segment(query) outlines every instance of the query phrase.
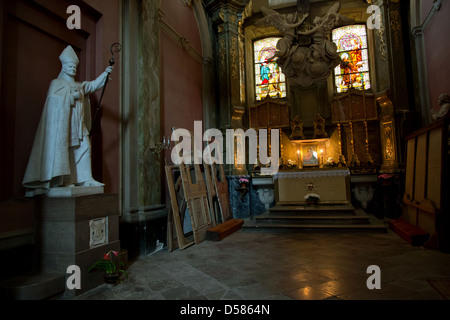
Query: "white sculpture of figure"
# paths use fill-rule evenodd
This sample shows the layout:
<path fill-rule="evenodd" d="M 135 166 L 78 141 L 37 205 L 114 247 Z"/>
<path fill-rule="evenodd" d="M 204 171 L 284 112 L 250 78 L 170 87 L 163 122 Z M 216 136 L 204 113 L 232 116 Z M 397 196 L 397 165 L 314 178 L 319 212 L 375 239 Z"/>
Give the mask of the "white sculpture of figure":
<path fill-rule="evenodd" d="M 89 129 L 91 125 L 91 116 L 89 95 L 102 88 L 113 67 L 109 67 L 95 81 L 78 83 L 75 80 L 79 60 L 72 47 L 68 46 L 62 53 L 59 58 L 62 64 L 62 70 L 57 79 L 51 82 L 44 107 L 23 181 L 23 185 L 27 190 L 26 196 L 30 197 L 48 193 L 51 189 L 61 187 L 104 187 L 102 183 L 95 181 L 92 176 L 91 163 L 91 148 L 89 134 Z"/>
<path fill-rule="evenodd" d="M 435 121 L 445 116 L 446 116 L 449 111 L 450 107 L 450 96 L 447 94 L 441 94 L 438 101 L 440 109 L 437 111 L 436 111 L 433 109 L 431 109 L 431 111 L 432 119 Z"/>
<path fill-rule="evenodd" d="M 258 188 L 257 192 L 259 197 L 259 199 L 261 202 L 265 207 L 268 211 L 270 209 L 270 205 L 274 202 L 275 198 L 274 197 L 274 189 L 272 188 Z"/>

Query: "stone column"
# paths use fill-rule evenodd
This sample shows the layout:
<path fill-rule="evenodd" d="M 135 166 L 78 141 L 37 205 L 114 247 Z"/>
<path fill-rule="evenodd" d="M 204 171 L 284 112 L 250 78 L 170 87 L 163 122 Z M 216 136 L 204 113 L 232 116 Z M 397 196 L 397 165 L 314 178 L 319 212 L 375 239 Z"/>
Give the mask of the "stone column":
<path fill-rule="evenodd" d="M 140 58 L 139 63 L 140 75 L 139 107 L 138 111 L 139 117 L 139 138 L 138 142 L 139 148 L 139 196 L 140 194 L 139 205 L 140 211 L 145 211 L 150 206 L 161 204 L 161 162 L 160 155 L 152 153 L 149 147 L 161 142 L 161 128 L 160 121 L 161 117 L 160 90 L 160 46 L 159 9 L 160 1 L 142 0 L 140 10 Z"/>
<path fill-rule="evenodd" d="M 409 93 L 415 92 L 411 76 L 412 65 L 410 60 L 411 52 L 409 45 L 409 38 L 405 38 L 404 28 L 406 27 L 404 17 L 407 13 L 406 4 L 396 0 L 381 0 L 373 3 L 381 8 L 382 18 L 382 29 L 375 32 L 380 53 L 377 57 L 377 83 L 379 90 L 383 92 L 377 100 L 381 111 L 379 117 L 381 129 L 382 161 L 381 172 L 395 172 L 403 166 L 404 145 L 403 141 L 407 134 L 417 127 L 417 114 L 410 109 L 414 104 L 414 95 Z"/>
<path fill-rule="evenodd" d="M 219 111 L 218 118 L 218 124 L 221 129 L 243 127 L 241 122 L 244 109 L 241 98 L 241 74 L 240 61 L 244 58 L 240 45 L 239 22 L 242 18 L 242 13 L 248 0 L 211 0 L 205 2 L 206 9 L 212 20 L 213 26 L 214 34 L 217 39 L 216 56 L 216 60 L 218 79 L 218 107 Z"/>
<path fill-rule="evenodd" d="M 147 214 L 161 207 L 161 156 L 151 152 L 150 147 L 162 141 L 161 133 L 160 116 L 161 112 L 160 93 L 160 75 L 159 20 L 160 16 L 159 1 L 143 0 L 123 1 L 122 7 L 124 24 L 123 40 L 124 50 L 123 118 L 122 129 L 123 200 L 122 206 L 123 214 L 128 217 L 134 214 Z"/>
<path fill-rule="evenodd" d="M 136 248 L 140 254 L 149 254 L 149 246 L 156 244 L 147 239 L 152 236 L 147 230 L 154 227 L 161 220 L 165 220 L 166 210 L 162 204 L 162 167 L 161 156 L 151 152 L 150 147 L 162 141 L 161 133 L 160 70 L 160 1 L 146 0 L 122 0 L 123 39 L 123 47 L 122 121 L 121 123 L 122 185 L 121 207 L 122 211 L 122 230 L 126 239 L 124 243 L 125 247 Z"/>
<path fill-rule="evenodd" d="M 243 65 L 244 51 L 242 35 L 240 28 L 240 22 L 243 17 L 243 11 L 250 0 L 212 0 L 204 2 L 206 9 L 211 19 L 214 36 L 217 44 L 215 49 L 216 53 L 217 97 L 217 125 L 225 134 L 225 129 L 232 129 L 243 128 L 243 118 L 245 111 L 245 78 Z M 227 173 L 231 173 L 232 169 L 226 166 Z M 243 170 L 238 168 L 239 174 Z"/>

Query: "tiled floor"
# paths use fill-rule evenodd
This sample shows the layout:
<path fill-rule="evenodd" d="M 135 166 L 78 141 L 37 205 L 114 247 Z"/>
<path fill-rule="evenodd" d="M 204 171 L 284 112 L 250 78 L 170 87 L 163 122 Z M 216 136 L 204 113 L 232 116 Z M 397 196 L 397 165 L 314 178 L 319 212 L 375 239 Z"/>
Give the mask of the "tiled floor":
<path fill-rule="evenodd" d="M 411 246 L 394 233 L 328 232 L 273 233 L 240 231 L 219 242 L 206 242 L 191 247 L 183 251 L 177 250 L 171 253 L 164 250 L 152 255 L 140 258 L 129 267 L 129 279 L 117 286 L 103 285 L 76 298 L 80 300 L 119 300 L 176 300 L 181 299 L 202 300 L 312 300 L 332 299 L 355 300 L 397 300 L 402 299 L 413 300 L 440 300 L 449 299 L 450 267 L 450 255 L 434 250 Z M 381 268 L 381 290 L 369 290 L 366 283 L 370 276 L 367 272 L 367 268 L 373 264 Z"/>

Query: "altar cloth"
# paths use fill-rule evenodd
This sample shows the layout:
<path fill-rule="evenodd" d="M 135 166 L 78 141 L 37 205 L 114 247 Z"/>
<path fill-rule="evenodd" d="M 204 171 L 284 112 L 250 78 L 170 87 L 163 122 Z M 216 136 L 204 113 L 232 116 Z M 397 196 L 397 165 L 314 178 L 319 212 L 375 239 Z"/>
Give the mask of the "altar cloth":
<path fill-rule="evenodd" d="M 307 178 L 330 177 L 349 177 L 350 173 L 349 169 L 344 169 L 336 170 L 330 169 L 332 170 L 322 170 L 300 171 L 279 172 L 272 178 L 275 180 L 280 179 L 284 179 Z"/>
<path fill-rule="evenodd" d="M 316 194 L 320 196 L 320 204 L 350 204 L 351 200 L 349 182 L 350 176 L 350 172 L 348 168 L 330 168 L 328 169 L 302 170 L 294 171 L 282 171 L 273 176 L 276 188 L 276 201 L 277 205 L 292 205 L 305 203 L 305 197 L 309 194 Z"/>

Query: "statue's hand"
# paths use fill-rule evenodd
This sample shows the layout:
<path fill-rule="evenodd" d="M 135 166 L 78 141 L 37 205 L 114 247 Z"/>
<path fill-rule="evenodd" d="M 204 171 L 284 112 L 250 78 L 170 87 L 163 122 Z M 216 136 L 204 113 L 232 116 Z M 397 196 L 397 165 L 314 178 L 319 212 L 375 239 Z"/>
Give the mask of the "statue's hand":
<path fill-rule="evenodd" d="M 81 92 L 79 91 L 77 91 L 73 93 L 72 96 L 74 99 L 75 100 L 79 100 L 81 97 Z"/>
<path fill-rule="evenodd" d="M 111 74 L 113 70 L 114 67 L 112 66 L 110 66 L 106 68 L 105 72 L 109 74 Z"/>

